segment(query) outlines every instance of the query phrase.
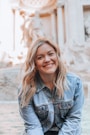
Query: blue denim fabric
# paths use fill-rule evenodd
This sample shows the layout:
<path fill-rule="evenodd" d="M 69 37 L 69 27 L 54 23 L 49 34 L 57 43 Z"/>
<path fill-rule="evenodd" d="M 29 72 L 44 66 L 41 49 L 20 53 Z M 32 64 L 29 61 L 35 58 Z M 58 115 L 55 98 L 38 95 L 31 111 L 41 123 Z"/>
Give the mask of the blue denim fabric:
<path fill-rule="evenodd" d="M 58 132 L 54 131 L 49 131 L 45 133 L 43 134 L 45 135 L 58 135 Z"/>
<path fill-rule="evenodd" d="M 57 126 L 58 131 L 58 135 L 81 135 L 81 116 L 82 108 L 84 101 L 84 95 L 82 83 L 81 79 L 76 75 L 71 73 L 67 73 L 67 78 L 69 82 L 69 89 L 64 91 L 64 96 L 62 99 L 58 97 L 56 87 L 51 94 L 50 90 L 43 84 L 43 83 L 39 76 L 38 78 L 37 76 L 37 90 L 33 98 L 28 105 L 28 106 L 21 108 L 20 106 L 20 113 L 24 121 L 25 129 L 25 135 L 45 135 L 43 134 L 50 130 L 53 130 L 53 124 L 56 124 Z M 19 104 L 20 102 L 20 96 L 19 98 Z"/>

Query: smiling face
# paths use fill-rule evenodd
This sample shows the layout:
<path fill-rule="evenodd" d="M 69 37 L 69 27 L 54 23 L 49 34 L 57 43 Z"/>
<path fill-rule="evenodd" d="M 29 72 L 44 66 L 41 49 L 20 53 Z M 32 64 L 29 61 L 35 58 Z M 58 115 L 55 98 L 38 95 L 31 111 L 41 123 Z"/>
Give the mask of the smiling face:
<path fill-rule="evenodd" d="M 36 54 L 35 61 L 36 67 L 39 72 L 39 74 L 43 76 L 44 75 L 54 75 L 55 74 L 58 67 L 58 62 L 57 55 L 54 48 L 50 45 L 48 43 L 44 43 L 44 44 L 38 47 Z"/>

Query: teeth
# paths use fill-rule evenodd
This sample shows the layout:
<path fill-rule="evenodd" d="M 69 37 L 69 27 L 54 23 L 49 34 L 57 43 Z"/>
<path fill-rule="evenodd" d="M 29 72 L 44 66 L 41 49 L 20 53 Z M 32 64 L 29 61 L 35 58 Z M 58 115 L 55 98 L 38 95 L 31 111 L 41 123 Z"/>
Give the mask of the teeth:
<path fill-rule="evenodd" d="M 44 67 L 52 66 L 52 64 L 49 64 Z"/>

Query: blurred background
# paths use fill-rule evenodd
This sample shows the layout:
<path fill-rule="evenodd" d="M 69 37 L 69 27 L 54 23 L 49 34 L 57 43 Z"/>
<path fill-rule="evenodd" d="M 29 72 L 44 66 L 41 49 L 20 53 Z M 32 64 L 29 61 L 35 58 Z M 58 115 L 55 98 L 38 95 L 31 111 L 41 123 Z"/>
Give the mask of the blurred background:
<path fill-rule="evenodd" d="M 17 88 L 20 83 L 20 78 L 22 69 L 28 48 L 33 41 L 40 36 L 48 37 L 49 38 L 58 44 L 61 50 L 62 57 L 70 71 L 74 72 L 80 76 L 83 82 L 84 91 L 85 97 L 85 101 L 83 110 L 82 125 L 82 135 L 90 135 L 90 116 L 89 118 L 90 110 L 90 0 L 33 0 L 0 0 L 0 123 L 1 121 L 0 128 L 0 135 L 21 135 L 23 131 L 23 121 L 19 115 L 17 98 L 18 96 L 18 92 Z"/>

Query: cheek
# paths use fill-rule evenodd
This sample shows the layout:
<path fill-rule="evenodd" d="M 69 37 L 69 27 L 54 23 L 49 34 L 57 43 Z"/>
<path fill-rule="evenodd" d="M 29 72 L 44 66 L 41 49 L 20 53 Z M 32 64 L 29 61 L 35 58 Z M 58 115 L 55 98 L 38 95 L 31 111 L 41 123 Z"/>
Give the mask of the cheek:
<path fill-rule="evenodd" d="M 36 69 L 39 69 L 41 66 L 41 62 L 35 62 Z"/>
<path fill-rule="evenodd" d="M 59 64 L 58 59 L 56 59 L 56 65 L 58 69 Z"/>
<path fill-rule="evenodd" d="M 55 58 L 53 59 L 58 66 L 58 58 L 57 57 L 53 57 Z"/>

